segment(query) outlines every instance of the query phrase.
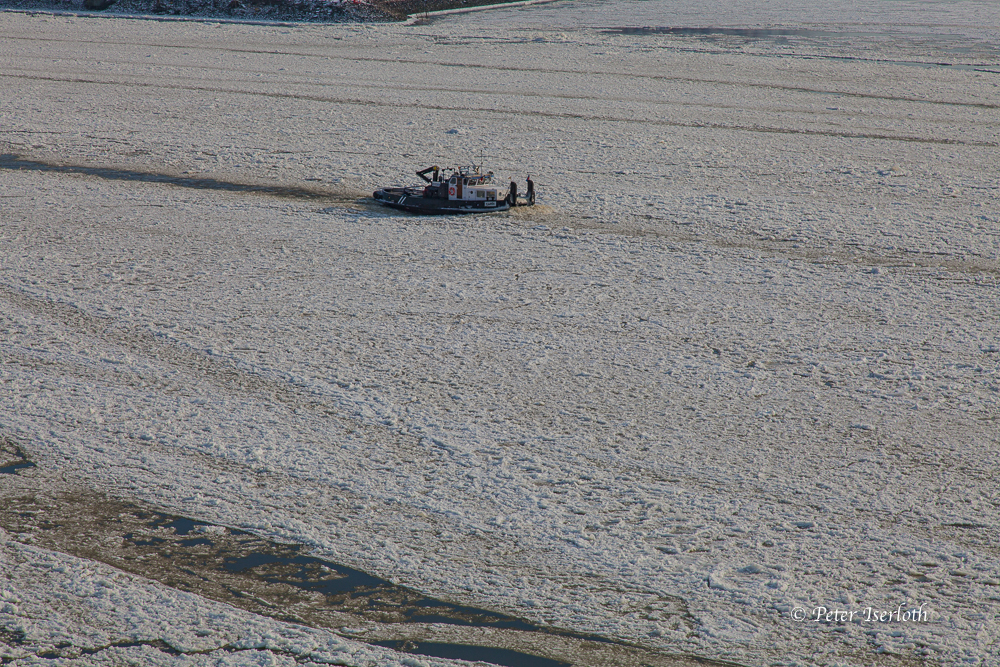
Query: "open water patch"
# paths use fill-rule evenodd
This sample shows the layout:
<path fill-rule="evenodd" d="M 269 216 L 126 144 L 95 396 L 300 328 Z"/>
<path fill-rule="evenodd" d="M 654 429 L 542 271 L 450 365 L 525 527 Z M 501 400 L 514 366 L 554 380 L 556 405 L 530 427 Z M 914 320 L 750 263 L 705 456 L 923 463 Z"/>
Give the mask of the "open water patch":
<path fill-rule="evenodd" d="M 21 447 L 14 442 L 6 438 L 0 438 L 0 474 L 17 474 L 18 470 L 34 468 L 36 464 L 28 459 L 27 455 Z"/>
<path fill-rule="evenodd" d="M 303 545 L 276 543 L 245 531 L 160 512 L 90 492 L 83 492 L 46 497 L 40 494 L 6 498 L 0 506 L 0 527 L 31 537 L 34 543 L 114 566 L 186 590 L 229 601 L 244 600 L 237 606 L 293 609 L 296 617 L 304 618 L 326 612 L 344 612 L 350 616 L 350 625 L 362 620 L 381 623 L 426 622 L 535 631 L 546 631 L 535 624 L 507 615 L 441 601 L 354 568 L 307 554 Z"/>
<path fill-rule="evenodd" d="M 113 499 L 93 491 L 49 493 L 34 472 L 7 489 L 0 497 L 0 528 L 29 543 L 95 561 L 255 613 L 283 621 L 330 629 L 360 641 L 417 654 L 520 667 L 560 667 L 572 665 L 668 665 L 723 664 L 681 654 L 666 654 L 611 639 L 537 624 L 511 615 L 438 599 L 363 571 L 309 553 L 305 545 L 274 542 L 242 530 L 167 513 L 135 503 Z M 13 444 L 5 442 L 6 452 L 15 452 Z"/>

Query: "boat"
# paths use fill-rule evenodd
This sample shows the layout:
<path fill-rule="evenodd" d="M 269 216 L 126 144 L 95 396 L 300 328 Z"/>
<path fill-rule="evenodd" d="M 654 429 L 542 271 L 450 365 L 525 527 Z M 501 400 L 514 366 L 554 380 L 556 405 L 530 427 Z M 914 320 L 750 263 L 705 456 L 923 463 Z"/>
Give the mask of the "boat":
<path fill-rule="evenodd" d="M 415 213 L 434 214 L 461 214 L 503 211 L 513 207 L 534 205 L 535 199 L 534 184 L 529 174 L 526 183 L 526 189 L 523 195 L 519 194 L 517 183 L 512 180 L 505 193 L 501 184 L 496 183 L 492 171 L 483 173 L 481 167 L 474 165 L 452 169 L 450 175 L 445 176 L 445 172 L 436 165 L 416 172 L 424 181 L 424 185 L 408 187 L 387 187 L 375 191 L 372 196 L 375 201 L 387 206 Z"/>

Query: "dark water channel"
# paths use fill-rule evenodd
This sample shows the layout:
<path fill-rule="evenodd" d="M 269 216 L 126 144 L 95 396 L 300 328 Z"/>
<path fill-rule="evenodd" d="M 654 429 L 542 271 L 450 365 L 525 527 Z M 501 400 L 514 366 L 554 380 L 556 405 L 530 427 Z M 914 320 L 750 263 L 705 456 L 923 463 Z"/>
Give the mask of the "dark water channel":
<path fill-rule="evenodd" d="M 568 666 L 569 663 L 506 649 L 461 645 L 436 642 L 392 641 L 377 641 L 372 643 L 399 651 L 414 653 L 448 659 L 456 659 L 474 662 L 483 662 L 514 667 L 555 667 Z"/>

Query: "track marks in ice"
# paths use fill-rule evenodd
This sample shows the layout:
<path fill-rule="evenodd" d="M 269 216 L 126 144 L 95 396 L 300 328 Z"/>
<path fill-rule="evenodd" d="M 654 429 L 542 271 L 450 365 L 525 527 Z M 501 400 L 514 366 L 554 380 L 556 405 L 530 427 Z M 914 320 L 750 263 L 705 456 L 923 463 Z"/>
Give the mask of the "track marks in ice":
<path fill-rule="evenodd" d="M 392 59 L 350 56 L 345 56 L 337 59 L 360 62 L 401 63 L 416 65 L 429 65 L 460 69 L 480 69 L 490 71 L 504 71 L 516 74 L 535 74 L 580 75 L 588 77 L 607 77 L 616 81 L 632 79 L 674 83 L 689 83 L 698 85 L 721 86 L 737 89 L 751 89 L 826 95 L 841 97 L 949 106 L 991 109 L 1000 109 L 1000 104 L 988 102 L 974 102 L 958 100 L 938 100 L 921 97 L 878 94 L 850 90 L 784 85 L 772 82 L 749 81 L 744 79 L 726 79 L 715 77 L 698 77 L 648 73 L 631 70 L 608 70 L 519 66 L 515 67 L 500 64 L 412 59 Z"/>
<path fill-rule="evenodd" d="M 223 180 L 207 176 L 187 176 L 130 169 L 70 164 L 59 164 L 37 160 L 29 160 L 14 154 L 2 154 L 0 158 L 0 169 L 88 175 L 108 180 L 115 180 L 172 185 L 199 190 L 213 190 L 246 194 L 253 194 L 304 200 L 318 200 L 325 203 L 357 205 L 361 192 L 346 193 L 343 189 L 270 184 L 255 184 Z"/>
<path fill-rule="evenodd" d="M 657 127 L 669 127 L 785 135 L 797 135 L 854 139 L 895 141 L 919 144 L 982 147 L 998 147 L 1000 143 L 993 141 L 981 141 L 942 137 L 919 136 L 884 132 L 844 131 L 739 124 L 735 123 L 692 122 L 619 115 L 549 111 L 534 109 L 500 109 L 493 106 L 451 105 L 431 104 L 418 101 L 396 102 L 382 98 L 374 99 L 255 90 L 201 85 L 172 84 L 161 81 L 130 80 L 89 77 L 64 77 L 24 74 L 20 75 L 4 73 L 0 77 L 80 84 L 118 86 L 129 88 L 152 88 L 162 90 L 179 90 L 318 102 L 341 105 L 382 108 L 474 113 L 498 116 L 533 117 L 598 122 L 610 122 Z M 594 101 L 608 101 L 600 98 L 585 98 Z"/>
<path fill-rule="evenodd" d="M 344 51 L 286 50 L 231 48 L 193 44 L 150 43 L 142 44 L 144 48 L 191 51 L 207 51 L 213 53 L 234 53 L 261 56 L 284 56 L 312 59 L 321 62 L 328 61 L 440 67 L 455 70 L 470 69 L 491 72 L 507 72 L 518 75 L 537 74 L 564 76 L 605 77 L 616 82 L 630 80 L 720 86 L 731 89 L 770 90 L 894 102 L 909 102 L 921 104 L 988 109 L 1000 109 L 1000 105 L 994 102 L 931 98 L 905 95 L 891 95 L 854 90 L 812 87 L 751 80 L 685 76 L 639 71 L 635 69 L 556 68 L 527 65 L 512 66 L 497 62 L 477 62 L 398 57 L 390 58 L 357 55 Z M 21 39 L 33 42 L 52 42 L 91 46 L 94 42 L 71 39 L 24 37 L 9 33 L 5 39 Z M 169 68 L 180 69 L 233 71 L 231 67 L 215 67 L 204 64 L 188 65 L 171 63 Z M 133 43 L 102 39 L 99 44 L 110 47 L 136 47 Z M 860 63 L 919 64 L 900 61 L 854 58 Z M 241 75 L 254 74 L 272 74 L 273 70 L 262 69 L 258 71 L 241 68 Z M 419 90 L 447 90 L 451 92 L 482 92 L 452 88 L 417 88 Z M 506 93 L 531 96 L 530 92 L 513 89 Z M 568 99 L 602 99 L 598 97 L 579 96 L 564 96 Z M 853 59 L 837 56 L 832 59 L 841 62 Z M 810 55 L 802 57 L 814 61 L 818 56 Z M 796 58 L 783 53 L 782 59 Z M 106 63 L 114 63 L 114 59 L 102 59 Z M 552 97 L 562 97 L 556 94 L 547 93 Z"/>

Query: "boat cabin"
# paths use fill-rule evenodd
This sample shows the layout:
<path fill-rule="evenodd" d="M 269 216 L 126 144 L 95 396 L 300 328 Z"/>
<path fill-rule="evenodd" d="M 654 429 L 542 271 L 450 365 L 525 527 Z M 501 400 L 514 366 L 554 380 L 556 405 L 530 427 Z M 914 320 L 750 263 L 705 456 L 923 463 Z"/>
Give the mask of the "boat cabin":
<path fill-rule="evenodd" d="M 492 181 L 491 175 L 454 173 L 448 181 L 448 199 L 452 201 L 474 201 L 483 202 L 486 207 L 496 206 L 499 188 Z"/>

